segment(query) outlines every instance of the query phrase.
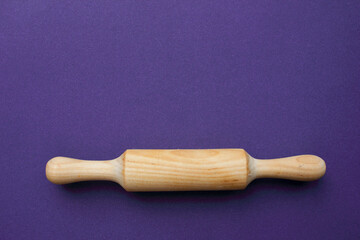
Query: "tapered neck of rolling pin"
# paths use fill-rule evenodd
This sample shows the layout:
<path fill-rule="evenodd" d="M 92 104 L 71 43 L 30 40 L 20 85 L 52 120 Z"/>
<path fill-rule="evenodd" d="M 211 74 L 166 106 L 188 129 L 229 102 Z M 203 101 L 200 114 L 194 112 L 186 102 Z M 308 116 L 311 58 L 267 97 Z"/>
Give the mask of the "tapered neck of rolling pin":
<path fill-rule="evenodd" d="M 326 168 L 325 162 L 321 158 L 314 155 L 301 155 L 297 156 L 283 158 L 262 160 L 258 159 L 253 159 L 253 161 L 255 172 L 255 178 L 277 178 L 293 180 L 306 181 L 311 181 L 316 180 L 320 178 L 325 174 Z"/>
<path fill-rule="evenodd" d="M 49 180 L 54 183 L 59 184 L 64 184 L 76 182 L 81 181 L 99 180 L 114 181 L 122 184 L 122 155 L 118 158 L 113 160 L 101 161 L 93 161 L 73 159 L 72 158 L 58 157 L 51 159 L 47 164 L 46 171 L 46 175 Z"/>

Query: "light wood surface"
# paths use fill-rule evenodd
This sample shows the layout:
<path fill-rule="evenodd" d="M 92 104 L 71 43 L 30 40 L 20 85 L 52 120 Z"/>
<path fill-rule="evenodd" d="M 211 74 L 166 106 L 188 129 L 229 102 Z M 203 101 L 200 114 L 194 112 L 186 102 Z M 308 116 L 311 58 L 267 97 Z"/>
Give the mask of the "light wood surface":
<path fill-rule="evenodd" d="M 243 189 L 252 181 L 257 178 L 279 178 L 302 181 L 310 181 L 320 179 L 325 173 L 326 169 L 325 162 L 319 157 L 312 155 L 303 155 L 285 158 L 262 160 L 256 159 L 247 154 L 243 149 L 215 149 L 193 150 L 126 150 L 121 156 L 113 160 L 99 161 L 80 160 L 63 157 L 55 157 L 46 164 L 46 175 L 48 180 L 56 184 L 66 184 L 80 181 L 99 180 L 104 180 L 117 182 L 128 191 L 186 191 L 209 190 L 234 190 Z"/>

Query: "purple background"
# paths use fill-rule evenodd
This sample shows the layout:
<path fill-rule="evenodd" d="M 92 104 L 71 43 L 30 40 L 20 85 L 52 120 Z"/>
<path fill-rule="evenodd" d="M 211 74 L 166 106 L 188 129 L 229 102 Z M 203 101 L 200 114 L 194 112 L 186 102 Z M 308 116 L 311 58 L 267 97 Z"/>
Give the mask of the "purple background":
<path fill-rule="evenodd" d="M 253 239 L 354 239 L 360 237 L 359 177 L 360 165 L 360 1 L 110 1 L 0 1 L 0 165 L 1 171 L 0 186 L 0 239 Z M 280 180 L 257 180 L 244 191 L 218 192 L 128 193 L 113 182 L 89 182 L 57 187 L 45 179 L 45 164 L 51 158 L 59 155 L 85 159 L 113 159 L 129 148 L 243 148 L 256 158 L 271 158 L 302 154 L 317 154 L 327 162 L 327 174 L 319 182 L 303 183 Z"/>

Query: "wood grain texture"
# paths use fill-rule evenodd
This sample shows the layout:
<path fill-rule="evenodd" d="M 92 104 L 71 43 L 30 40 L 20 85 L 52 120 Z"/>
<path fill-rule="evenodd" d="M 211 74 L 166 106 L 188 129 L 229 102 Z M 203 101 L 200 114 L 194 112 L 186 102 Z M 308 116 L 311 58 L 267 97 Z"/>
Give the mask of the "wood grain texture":
<path fill-rule="evenodd" d="M 227 149 L 217 150 L 128 150 L 125 152 L 124 183 L 123 187 L 129 191 L 181 191 L 186 190 L 190 191 L 201 190 L 227 190 L 242 189 L 246 187 L 247 183 L 247 155 L 245 151 L 240 149 Z"/>
<path fill-rule="evenodd" d="M 79 181 L 104 180 L 117 182 L 128 191 L 186 191 L 209 190 L 234 190 L 243 189 L 252 181 L 257 178 L 280 178 L 303 181 L 311 181 L 321 178 L 325 173 L 326 169 L 325 162 L 319 157 L 312 155 L 305 155 L 268 160 L 261 160 L 250 157 L 243 149 L 215 149 L 193 150 L 135 150 L 128 150 L 119 157 L 113 160 L 99 161 L 80 160 L 62 157 L 53 158 L 46 164 L 46 175 L 48 180 L 56 184 L 65 184 Z"/>

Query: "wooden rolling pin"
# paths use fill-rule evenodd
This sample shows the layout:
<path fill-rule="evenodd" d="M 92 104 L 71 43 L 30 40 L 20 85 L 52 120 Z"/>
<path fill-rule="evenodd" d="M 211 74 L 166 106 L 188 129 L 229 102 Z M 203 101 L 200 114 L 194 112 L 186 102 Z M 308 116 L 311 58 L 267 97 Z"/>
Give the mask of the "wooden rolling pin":
<path fill-rule="evenodd" d="M 325 174 L 326 168 L 325 162 L 319 157 L 312 155 L 304 155 L 268 160 L 259 160 L 252 157 L 243 149 L 222 149 L 200 150 L 134 150 L 126 150 L 121 156 L 113 160 L 101 161 L 90 161 L 61 157 L 56 157 L 48 161 L 46 168 L 46 175 L 48 180 L 56 184 L 66 184 L 80 181 L 97 180 L 105 180 L 117 182 L 127 191 L 187 191 L 210 190 L 234 190 L 243 189 L 252 181 L 257 178 L 278 178 L 302 181 L 310 181 L 319 179 Z"/>

